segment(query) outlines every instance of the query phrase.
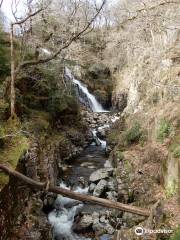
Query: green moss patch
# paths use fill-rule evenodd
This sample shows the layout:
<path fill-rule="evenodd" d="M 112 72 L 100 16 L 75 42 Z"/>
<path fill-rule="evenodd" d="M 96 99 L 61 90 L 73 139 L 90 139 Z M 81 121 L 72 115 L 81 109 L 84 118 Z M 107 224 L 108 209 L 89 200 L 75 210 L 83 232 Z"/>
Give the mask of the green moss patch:
<path fill-rule="evenodd" d="M 162 142 L 163 142 L 165 138 L 167 138 L 170 134 L 172 130 L 172 128 L 170 122 L 165 119 L 161 119 L 157 133 L 157 139 Z"/>
<path fill-rule="evenodd" d="M 138 142 L 145 140 L 145 132 L 142 128 L 139 122 L 135 122 L 130 129 L 127 130 L 124 134 L 124 138 L 125 142 L 127 145 Z"/>
<path fill-rule="evenodd" d="M 171 151 L 173 155 L 173 157 L 178 158 L 180 158 L 180 134 L 178 133 L 177 132 L 175 137 L 174 135 L 174 139 L 173 137 L 172 142 L 169 148 L 170 152 Z"/>
<path fill-rule="evenodd" d="M 180 240 L 180 229 L 179 227 L 171 237 L 170 240 Z"/>
<path fill-rule="evenodd" d="M 1 141 L 3 141 L 3 144 L 1 144 L 0 149 L 0 164 L 5 164 L 9 165 L 15 169 L 17 165 L 19 160 L 28 148 L 29 144 L 28 143 L 28 139 L 20 133 L 18 135 L 17 133 L 19 130 L 19 123 L 16 118 L 16 120 L 10 120 L 7 122 L 3 124 L 1 124 Z M 7 175 L 3 173 L 0 173 L 0 188 L 1 188 L 6 184 L 7 184 L 9 179 Z M 6 136 L 8 135 L 13 135 L 11 136 Z"/>

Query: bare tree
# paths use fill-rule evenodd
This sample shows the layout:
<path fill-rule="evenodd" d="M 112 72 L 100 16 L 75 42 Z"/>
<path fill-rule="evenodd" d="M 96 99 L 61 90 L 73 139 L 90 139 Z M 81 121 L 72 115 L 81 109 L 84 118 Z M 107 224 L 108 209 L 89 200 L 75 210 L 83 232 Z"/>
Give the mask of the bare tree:
<path fill-rule="evenodd" d="M 107 0 L 103 0 L 99 7 L 95 4 L 94 12 L 89 14 L 90 7 L 90 2 L 78 0 L 68 1 L 65 4 L 63 0 L 59 0 L 61 4 L 61 12 L 59 16 L 60 20 L 65 14 L 65 20 L 63 24 L 66 26 L 66 30 L 60 29 L 58 36 L 53 36 L 52 27 L 55 33 L 56 31 L 56 26 L 51 26 L 51 30 L 49 33 L 49 37 L 45 40 L 54 47 L 46 56 L 40 57 L 35 54 L 34 59 L 25 61 L 23 57 L 19 63 L 15 65 L 14 40 L 14 29 L 16 25 L 21 31 L 21 35 L 22 40 L 27 33 L 32 31 L 33 18 L 36 20 L 34 24 L 35 26 L 38 21 L 42 24 L 43 21 L 47 26 L 48 22 L 48 12 L 51 12 L 53 8 L 53 4 L 48 1 L 45 7 L 40 4 L 39 10 L 32 11 L 32 4 L 33 0 L 27 0 L 27 8 L 28 10 L 26 16 L 22 19 L 17 16 L 17 7 L 20 1 L 14 0 L 11 1 L 15 1 L 14 6 L 14 10 L 12 4 L 12 11 L 15 21 L 16 22 L 11 23 L 10 39 L 11 45 L 11 92 L 10 96 L 11 110 L 11 117 L 15 116 L 15 81 L 16 77 L 20 70 L 28 66 L 46 63 L 56 58 L 75 41 L 78 39 L 89 30 L 92 24 L 93 24 L 103 8 Z M 35 50 L 39 49 L 39 44 L 42 47 L 46 46 L 45 41 L 43 42 L 42 40 L 35 46 Z M 63 35 L 66 35 L 65 40 L 60 43 L 55 40 L 62 38 Z M 69 2 L 69 6 L 65 5 Z M 51 14 L 51 18 L 54 16 Z M 82 22 L 82 16 L 84 20 Z"/>
<path fill-rule="evenodd" d="M 4 0 L 1 0 L 0 3 L 0 9 L 2 7 L 3 1 Z"/>

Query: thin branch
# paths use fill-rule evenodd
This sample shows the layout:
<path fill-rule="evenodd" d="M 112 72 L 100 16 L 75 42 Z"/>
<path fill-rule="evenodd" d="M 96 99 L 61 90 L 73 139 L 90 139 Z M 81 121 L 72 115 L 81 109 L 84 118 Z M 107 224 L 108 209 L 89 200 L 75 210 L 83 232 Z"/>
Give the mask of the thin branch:
<path fill-rule="evenodd" d="M 23 19 L 19 21 L 17 21 L 11 24 L 16 25 L 20 25 L 26 22 L 27 20 L 36 15 L 45 9 L 43 8 L 41 8 L 39 9 L 33 13 L 28 15 L 26 15 L 28 16 Z"/>
<path fill-rule="evenodd" d="M 16 73 L 22 68 L 32 65 L 34 65 L 46 63 L 52 60 L 58 56 L 63 50 L 67 48 L 83 34 L 85 33 L 95 20 L 103 8 L 106 2 L 106 0 L 103 0 L 103 1 L 100 7 L 96 13 L 83 29 L 79 32 L 73 36 L 72 37 L 67 43 L 58 50 L 51 56 L 44 59 L 34 60 L 30 61 L 26 61 L 22 63 L 17 67 L 16 72 Z"/>
<path fill-rule="evenodd" d="M 0 3 L 0 9 L 2 7 L 3 1 L 4 0 L 1 0 Z"/>

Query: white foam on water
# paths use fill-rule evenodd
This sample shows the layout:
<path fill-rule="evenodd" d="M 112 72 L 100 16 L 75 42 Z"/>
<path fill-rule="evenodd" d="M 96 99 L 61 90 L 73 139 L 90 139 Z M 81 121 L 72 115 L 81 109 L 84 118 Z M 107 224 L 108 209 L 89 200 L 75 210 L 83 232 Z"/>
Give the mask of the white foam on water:
<path fill-rule="evenodd" d="M 83 203 L 77 203 L 77 201 L 69 198 L 58 195 L 57 200 L 56 198 L 55 205 L 56 209 L 49 213 L 48 218 L 49 221 L 53 228 L 54 237 L 61 239 L 68 240 L 91 240 L 88 238 L 80 237 L 74 233 L 72 229 L 74 222 L 75 215 L 77 214 L 79 210 L 83 207 Z M 85 188 L 77 187 L 74 191 L 83 194 L 87 194 L 89 187 Z M 67 187 L 65 183 L 62 182 L 60 185 L 62 188 L 70 190 L 70 187 Z M 67 204 L 74 204 L 72 203 L 76 203 L 76 205 L 66 209 L 65 206 Z"/>
<path fill-rule="evenodd" d="M 121 118 L 117 116 L 116 116 L 111 119 L 112 123 L 114 123 Z"/>

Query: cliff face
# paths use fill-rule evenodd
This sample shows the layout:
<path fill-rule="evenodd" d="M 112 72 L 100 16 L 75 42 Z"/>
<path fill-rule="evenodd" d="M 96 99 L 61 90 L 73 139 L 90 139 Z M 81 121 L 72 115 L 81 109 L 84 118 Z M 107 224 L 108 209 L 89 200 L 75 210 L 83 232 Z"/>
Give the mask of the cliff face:
<path fill-rule="evenodd" d="M 56 130 L 54 129 L 46 129 L 46 132 L 42 132 L 37 135 L 32 136 L 29 140 L 31 143 L 29 148 L 25 155 L 19 160 L 16 170 L 35 180 L 43 182 L 44 181 L 49 181 L 51 185 L 56 185 L 64 166 L 66 166 L 66 160 L 70 160 L 81 152 L 86 145 L 88 140 L 87 135 L 87 128 L 80 122 L 78 123 L 82 125 L 71 127 L 63 125 L 57 122 Z M 9 182 L 0 192 L 0 230 L 1 234 L 0 239 L 4 240 L 7 239 L 38 239 L 36 240 L 44 239 L 48 240 L 53 238 L 50 224 L 48 223 L 47 216 L 42 210 L 45 205 L 46 193 L 35 191 L 13 177 L 10 177 Z M 30 125 L 34 125 L 32 121 Z M 78 124 L 77 120 L 76 124 Z"/>
<path fill-rule="evenodd" d="M 165 1 L 161 0 L 155 1 L 147 0 L 143 1 L 122 1 L 118 27 L 113 29 L 109 35 L 106 48 L 103 55 L 103 60 L 110 68 L 113 74 L 114 80 L 114 90 L 112 98 L 113 107 L 122 112 L 124 123 L 119 123 L 109 135 L 109 141 L 116 143 L 111 157 L 117 168 L 117 177 L 119 184 L 119 198 L 124 201 L 134 201 L 146 206 L 162 198 L 166 199 L 165 204 L 168 215 L 172 210 L 174 217 L 170 221 L 170 226 L 178 226 L 179 219 L 176 215 L 178 208 L 178 200 L 180 181 L 180 111 L 179 107 L 180 95 L 180 31 L 178 26 L 180 6 L 178 1 Z"/>
<path fill-rule="evenodd" d="M 164 127 L 168 128 L 167 124 L 171 130 L 167 130 L 167 139 L 169 136 L 169 142 L 166 146 L 169 152 L 165 166 L 164 176 L 165 186 L 173 186 L 175 181 L 177 187 L 179 180 L 178 164 L 179 152 L 177 146 L 174 154 L 178 157 L 174 160 L 172 149 L 180 144 L 178 136 L 179 134 L 179 120 L 180 114 L 178 106 L 180 99 L 180 31 L 178 25 L 180 6 L 178 1 L 165 1 L 161 0 L 155 1 L 147 0 L 142 2 L 138 1 L 126 1 L 126 6 L 122 0 L 119 12 L 120 16 L 120 21 L 117 28 L 112 30 L 107 41 L 107 46 L 104 52 L 104 61 L 108 63 L 113 73 L 115 82 L 114 91 L 112 99 L 113 105 L 125 114 L 129 127 L 135 119 L 148 131 L 148 140 L 156 142 L 159 137 L 158 131 L 162 131 L 164 120 Z"/>
<path fill-rule="evenodd" d="M 114 29 L 109 36 L 107 47 L 105 51 L 104 57 L 114 72 L 115 83 L 116 85 L 114 91 L 113 101 L 116 106 L 121 99 L 122 93 L 127 94 L 127 103 L 126 112 L 134 112 L 144 110 L 163 102 L 178 101 L 180 94 L 179 76 L 180 68 L 179 64 L 180 62 L 180 31 L 178 25 L 179 14 L 180 6 L 178 1 L 161 1 L 163 0 L 153 1 L 149 0 L 142 2 L 134 1 L 126 4 L 126 10 L 120 11 L 121 22 L 118 25 L 118 29 Z M 125 8 L 122 0 L 121 9 Z"/>

